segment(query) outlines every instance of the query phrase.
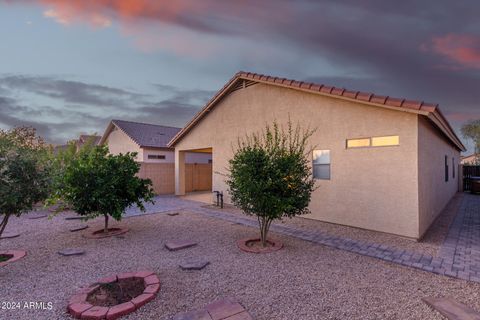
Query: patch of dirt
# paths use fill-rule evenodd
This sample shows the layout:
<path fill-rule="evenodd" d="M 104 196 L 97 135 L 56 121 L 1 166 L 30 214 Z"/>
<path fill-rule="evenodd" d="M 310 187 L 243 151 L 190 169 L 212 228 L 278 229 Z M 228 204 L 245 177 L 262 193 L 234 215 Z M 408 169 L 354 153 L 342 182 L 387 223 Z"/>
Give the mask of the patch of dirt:
<path fill-rule="evenodd" d="M 0 254 L 0 262 L 5 262 L 14 257 L 12 256 L 14 255 L 5 254 Z"/>
<path fill-rule="evenodd" d="M 122 279 L 115 282 L 100 285 L 99 288 L 90 293 L 87 298 L 87 302 L 95 306 L 110 307 L 127 302 L 138 296 L 143 293 L 145 289 L 144 280 L 141 278 L 130 278 L 126 279 Z"/>

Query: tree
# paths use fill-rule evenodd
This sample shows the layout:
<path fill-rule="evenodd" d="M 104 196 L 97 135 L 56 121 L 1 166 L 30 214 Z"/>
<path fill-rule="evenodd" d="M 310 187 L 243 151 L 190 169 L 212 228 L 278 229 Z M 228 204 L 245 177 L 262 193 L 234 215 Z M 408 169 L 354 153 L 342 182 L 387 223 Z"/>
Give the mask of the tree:
<path fill-rule="evenodd" d="M 19 127 L 9 130 L 0 130 L 0 216 L 3 216 L 0 223 L 0 237 L 4 231 L 11 216 L 18 216 L 33 209 L 34 204 L 44 200 L 48 196 L 50 183 L 50 166 L 47 155 L 48 150 L 42 138 L 38 137 L 34 128 L 28 127 Z"/>
<path fill-rule="evenodd" d="M 66 165 L 63 175 L 62 190 L 57 191 L 57 195 L 67 203 L 79 214 L 88 219 L 103 215 L 105 219 L 104 233 L 108 233 L 109 216 L 120 221 L 126 208 L 133 204 L 137 205 L 143 212 L 145 209 L 142 201 L 152 202 L 153 192 L 151 187 L 152 183 L 149 179 L 143 179 L 136 177 L 141 165 L 134 161 L 136 153 L 131 153 L 116 155 L 109 155 L 107 146 L 95 146 L 91 148 L 83 149 Z"/>
<path fill-rule="evenodd" d="M 244 138 L 238 140 L 238 144 L 233 157 L 229 162 L 229 177 L 227 181 L 233 204 L 240 208 L 248 215 L 256 215 L 259 224 L 261 244 L 265 247 L 267 243 L 267 235 L 271 224 L 273 220 L 309 213 L 308 205 L 311 198 L 311 194 L 315 188 L 315 183 L 312 177 L 308 159 L 311 151 L 306 149 L 307 143 L 314 130 L 301 130 L 298 124 L 294 129 L 289 119 L 287 129 L 280 128 L 275 121 L 272 126 L 267 125 L 264 130 L 259 134 L 248 135 Z"/>
<path fill-rule="evenodd" d="M 461 131 L 464 138 L 473 140 L 474 145 L 474 152 L 476 156 L 476 163 L 480 163 L 480 119 L 478 120 L 474 120 L 467 123 L 462 126 Z"/>

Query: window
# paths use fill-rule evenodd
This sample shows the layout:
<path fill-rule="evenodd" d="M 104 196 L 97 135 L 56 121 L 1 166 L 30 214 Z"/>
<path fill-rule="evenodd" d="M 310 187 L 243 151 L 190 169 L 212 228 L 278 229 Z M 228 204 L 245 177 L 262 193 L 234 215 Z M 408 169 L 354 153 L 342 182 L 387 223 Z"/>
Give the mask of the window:
<path fill-rule="evenodd" d="M 351 148 L 366 147 L 370 147 L 371 143 L 370 138 L 365 138 L 363 139 L 351 139 L 347 140 L 347 148 Z"/>
<path fill-rule="evenodd" d="M 452 158 L 452 178 L 455 179 L 455 158 Z"/>
<path fill-rule="evenodd" d="M 313 178 L 318 179 L 326 180 L 330 180 L 330 150 L 314 150 L 313 153 Z"/>
<path fill-rule="evenodd" d="M 212 162 L 212 159 L 208 159 L 208 163 L 211 164 L 212 164 L 213 160 Z"/>
<path fill-rule="evenodd" d="M 159 155 L 149 154 L 148 157 L 148 159 L 153 159 L 164 160 L 166 158 L 165 155 Z"/>
<path fill-rule="evenodd" d="M 449 180 L 449 175 L 448 160 L 448 156 L 445 156 L 445 182 L 448 182 Z"/>
<path fill-rule="evenodd" d="M 400 144 L 399 140 L 399 136 L 381 136 L 377 137 L 374 137 L 354 139 L 347 139 L 347 145 L 346 143 L 347 148 L 375 147 L 396 146 Z"/>
<path fill-rule="evenodd" d="M 385 136 L 383 137 L 373 137 L 372 140 L 372 145 L 373 147 L 386 146 L 394 146 L 399 145 L 399 136 Z"/>

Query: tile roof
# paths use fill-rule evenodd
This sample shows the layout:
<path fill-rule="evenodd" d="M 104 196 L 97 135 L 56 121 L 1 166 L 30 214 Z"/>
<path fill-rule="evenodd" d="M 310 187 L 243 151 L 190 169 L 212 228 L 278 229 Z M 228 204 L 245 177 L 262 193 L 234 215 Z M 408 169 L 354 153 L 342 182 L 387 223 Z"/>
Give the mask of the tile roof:
<path fill-rule="evenodd" d="M 136 143 L 141 147 L 146 147 L 167 148 L 169 141 L 182 129 L 180 128 L 160 125 L 141 123 L 134 122 L 121 120 L 113 120 L 110 122 L 121 130 L 126 134 Z"/>
<path fill-rule="evenodd" d="M 447 137 L 455 145 L 461 150 L 465 150 L 464 146 L 440 110 L 438 104 L 427 103 L 423 101 L 409 100 L 387 96 L 378 95 L 373 93 L 348 90 L 322 84 L 301 81 L 264 75 L 255 73 L 240 71 L 233 76 L 211 99 L 200 112 L 198 112 L 190 122 L 170 141 L 169 146 L 173 147 L 188 131 L 210 111 L 221 98 L 229 93 L 229 89 L 239 80 L 247 80 L 289 88 L 343 99 L 353 100 L 361 103 L 417 113 L 427 116 Z"/>
<path fill-rule="evenodd" d="M 91 139 L 93 139 L 94 144 L 97 145 L 99 142 L 101 138 L 101 136 L 93 135 L 80 135 L 78 142 L 82 145 L 87 142 Z"/>

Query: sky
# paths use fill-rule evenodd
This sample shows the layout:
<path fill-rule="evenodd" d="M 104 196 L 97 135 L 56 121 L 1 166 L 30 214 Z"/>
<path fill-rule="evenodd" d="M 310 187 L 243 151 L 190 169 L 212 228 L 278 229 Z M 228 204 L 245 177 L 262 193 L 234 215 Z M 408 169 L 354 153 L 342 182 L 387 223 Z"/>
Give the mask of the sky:
<path fill-rule="evenodd" d="M 459 135 L 459 129 L 463 123 L 480 117 L 480 1 L 476 0 L 361 0 L 201 0 L 0 0 L 0 128 L 6 129 L 21 125 L 34 126 L 47 141 L 59 144 L 85 133 L 103 133 L 110 119 L 121 119 L 181 127 L 239 70 L 320 83 L 392 96 L 437 103 Z"/>

